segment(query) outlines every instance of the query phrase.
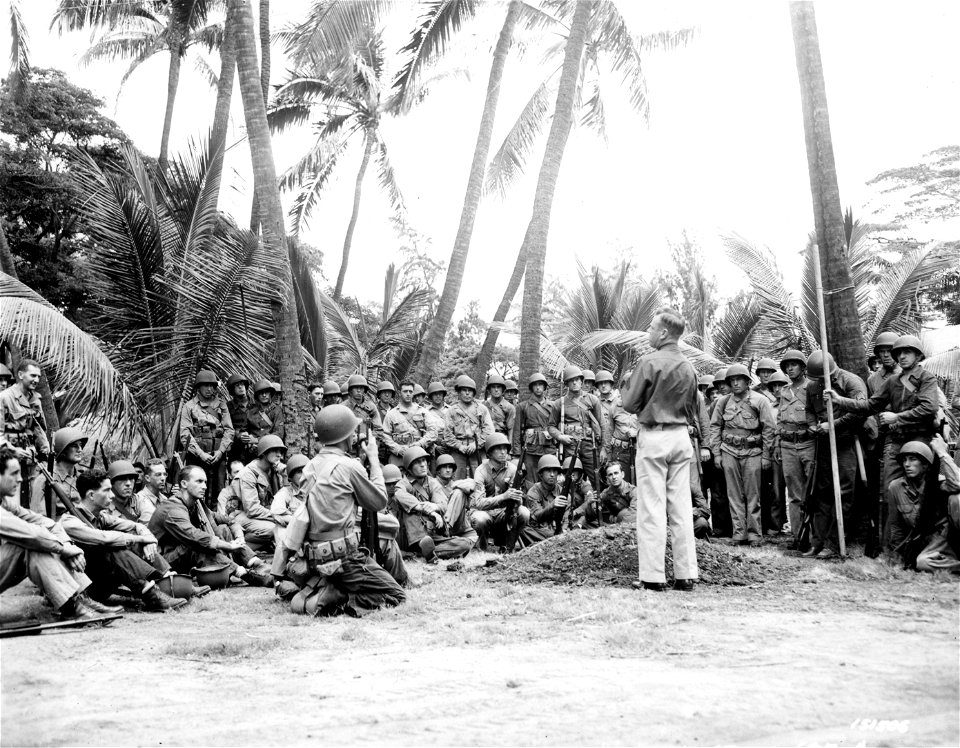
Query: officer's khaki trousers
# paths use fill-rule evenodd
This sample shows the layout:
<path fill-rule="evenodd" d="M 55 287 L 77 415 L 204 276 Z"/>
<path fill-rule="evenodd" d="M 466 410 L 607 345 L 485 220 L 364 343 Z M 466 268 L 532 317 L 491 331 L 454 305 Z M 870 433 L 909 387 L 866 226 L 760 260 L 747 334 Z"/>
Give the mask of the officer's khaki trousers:
<path fill-rule="evenodd" d="M 636 467 L 638 500 L 637 505 L 637 524 L 639 577 L 642 582 L 665 583 L 665 563 L 666 533 L 669 525 L 673 551 L 675 579 L 698 579 L 698 571 L 694 539 L 690 483 L 690 462 L 693 457 L 692 445 L 685 424 L 659 430 L 646 429 L 642 425 L 638 434 Z"/>

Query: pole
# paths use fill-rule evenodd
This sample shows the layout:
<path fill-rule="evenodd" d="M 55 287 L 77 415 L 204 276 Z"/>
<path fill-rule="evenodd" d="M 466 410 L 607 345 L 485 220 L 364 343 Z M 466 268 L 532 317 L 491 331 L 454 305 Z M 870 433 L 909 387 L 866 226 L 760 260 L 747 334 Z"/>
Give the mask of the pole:
<path fill-rule="evenodd" d="M 846 558 L 845 537 L 842 508 L 842 500 L 838 465 L 836 437 L 833 404 L 832 399 L 826 399 L 829 434 L 829 442 L 839 549 L 841 558 Z M 819 250 L 817 243 L 813 243 L 812 248 L 818 309 L 820 325 L 821 347 L 823 355 L 824 383 L 826 391 L 832 390 L 832 374 L 830 370 L 830 360 L 828 351 L 825 310 Z"/>

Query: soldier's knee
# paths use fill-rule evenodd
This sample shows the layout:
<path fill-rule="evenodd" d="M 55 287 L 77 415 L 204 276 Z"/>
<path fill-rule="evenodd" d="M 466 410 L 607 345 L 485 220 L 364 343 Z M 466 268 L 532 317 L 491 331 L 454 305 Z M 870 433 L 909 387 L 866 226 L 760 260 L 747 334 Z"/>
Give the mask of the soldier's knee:
<path fill-rule="evenodd" d="M 705 538 L 709 536 L 710 530 L 709 522 L 703 518 L 698 518 L 694 520 L 694 535 L 698 538 Z"/>
<path fill-rule="evenodd" d="M 518 525 L 523 526 L 528 525 L 530 518 L 530 512 L 528 508 L 522 506 L 518 508 L 517 518 L 518 520 Z"/>
<path fill-rule="evenodd" d="M 484 511 L 475 511 L 470 518 L 470 522 L 472 526 L 479 534 L 483 534 L 489 528 L 492 523 L 492 518 L 490 514 Z"/>

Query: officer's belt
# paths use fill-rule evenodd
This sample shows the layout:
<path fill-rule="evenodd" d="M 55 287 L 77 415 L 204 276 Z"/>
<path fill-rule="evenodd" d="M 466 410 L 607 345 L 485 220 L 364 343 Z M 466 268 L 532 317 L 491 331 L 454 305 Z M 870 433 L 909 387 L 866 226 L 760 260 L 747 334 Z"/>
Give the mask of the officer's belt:
<path fill-rule="evenodd" d="M 628 449 L 630 446 L 630 439 L 624 440 L 625 439 L 611 438 L 611 446 L 620 449 Z"/>
<path fill-rule="evenodd" d="M 781 441 L 794 443 L 812 440 L 815 437 L 807 431 L 794 431 L 790 432 L 785 432 L 780 434 Z"/>
<path fill-rule="evenodd" d="M 808 428 L 807 422 L 799 423 L 787 422 L 785 421 L 781 423 L 781 432 L 806 432 Z"/>
<path fill-rule="evenodd" d="M 359 546 L 359 540 L 356 534 L 350 535 L 345 535 L 336 532 L 320 533 L 303 544 L 304 558 L 313 566 L 345 558 L 358 550 Z"/>
<path fill-rule="evenodd" d="M 762 437 L 758 435 L 742 436 L 724 433 L 722 437 L 722 442 L 731 446 L 738 447 L 751 447 L 760 446 L 762 442 Z"/>

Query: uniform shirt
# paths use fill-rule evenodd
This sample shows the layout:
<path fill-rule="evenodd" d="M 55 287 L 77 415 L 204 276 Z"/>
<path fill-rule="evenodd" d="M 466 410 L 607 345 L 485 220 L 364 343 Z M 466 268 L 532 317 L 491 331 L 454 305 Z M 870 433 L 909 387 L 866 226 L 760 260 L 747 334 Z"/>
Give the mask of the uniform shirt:
<path fill-rule="evenodd" d="M 637 497 L 636 487 L 623 479 L 619 487 L 609 486 L 601 492 L 600 499 L 604 510 L 611 515 L 616 516 L 622 510 L 635 506 Z"/>
<path fill-rule="evenodd" d="M 778 400 L 776 396 L 772 392 L 767 385 L 760 383 L 752 387 L 753 391 L 764 396 L 768 399 L 772 406 L 776 407 Z"/>
<path fill-rule="evenodd" d="M 476 486 L 470 498 L 470 511 L 496 509 L 503 507 L 503 496 L 510 487 L 516 471 L 515 465 L 507 461 L 501 467 L 488 458 L 476 469 L 475 476 Z"/>
<path fill-rule="evenodd" d="M 407 478 L 400 481 L 397 485 L 394 499 L 400 508 L 401 518 L 406 531 L 408 546 L 417 543 L 423 537 L 435 529 L 433 522 L 423 515 L 437 510 L 442 516 L 448 503 L 446 494 L 440 481 L 428 475 L 423 478 L 415 479 Z"/>
<path fill-rule="evenodd" d="M 935 429 L 935 417 L 940 405 L 939 394 L 936 377 L 918 365 L 907 371 L 901 371 L 899 375 L 888 377 L 879 391 L 868 399 L 845 397 L 836 398 L 837 404 L 844 410 L 854 414 L 866 415 L 877 414 L 887 409 L 896 414 L 896 423 L 890 428 L 891 432 L 902 434 L 932 434 Z M 865 386 L 862 394 L 867 395 Z"/>
<path fill-rule="evenodd" d="M 354 414 L 358 418 L 380 438 L 382 430 L 382 419 L 377 406 L 372 399 L 365 397 L 359 403 L 351 397 L 346 397 L 341 403 L 349 408 Z"/>
<path fill-rule="evenodd" d="M 281 526 L 287 526 L 294 513 L 303 503 L 303 498 L 300 489 L 294 489 L 290 484 L 277 491 L 272 500 L 270 507 L 270 511 L 273 516 L 276 523 Z"/>
<path fill-rule="evenodd" d="M 697 408 L 697 375 L 693 367 L 674 341 L 643 357 L 632 373 L 626 388 L 622 393 L 623 407 L 628 412 L 637 414 L 639 424 L 643 426 L 668 425 L 686 425 L 695 423 Z"/>
<path fill-rule="evenodd" d="M 117 548 L 125 548 L 140 538 L 147 538 L 152 543 L 157 543 L 156 538 L 145 525 L 130 520 L 122 516 L 104 511 L 94 512 L 82 505 L 77 505 L 78 512 L 86 519 L 89 524 L 72 514 L 64 514 L 60 521 L 70 538 L 79 544 Z"/>
<path fill-rule="evenodd" d="M 443 444 L 450 449 L 462 452 L 466 445 L 476 443 L 479 452 L 483 447 L 485 440 L 495 432 L 492 420 L 486 406 L 481 403 L 474 401 L 467 405 L 459 400 L 447 408 L 443 433 Z"/>
<path fill-rule="evenodd" d="M 213 430 L 213 439 L 220 439 L 220 444 L 213 449 L 228 452 L 235 436 L 228 406 L 224 400 L 216 396 L 208 401 L 202 401 L 199 395 L 194 395 L 185 405 L 181 413 L 179 428 L 180 444 L 186 446 L 187 452 L 200 458 L 206 451 L 197 440 L 203 439 L 207 447 L 211 437 L 204 436 L 200 430 L 206 427 Z M 219 437 L 215 436 L 217 430 L 222 432 Z"/>
<path fill-rule="evenodd" d="M 476 483 L 473 478 L 466 478 L 462 479 L 451 479 L 449 482 L 445 483 L 438 479 L 437 482 L 447 499 L 449 500 L 455 490 L 459 490 L 465 493 L 468 499 L 475 489 Z"/>
<path fill-rule="evenodd" d="M 760 456 L 764 459 L 770 459 L 772 454 L 776 425 L 775 417 L 769 399 L 757 393 L 749 390 L 739 398 L 733 394 L 723 396 L 714 410 L 711 422 L 710 449 L 715 456 L 725 452 L 739 458 L 755 456 Z M 761 444 L 736 446 L 723 441 L 724 434 L 739 437 L 760 436 Z"/>
<path fill-rule="evenodd" d="M 66 544 L 71 542 L 69 537 L 61 525 L 48 517 L 20 506 L 17 500 L 10 496 L 3 496 L 0 500 L 0 545 L 7 543 L 27 549 L 59 555 Z"/>
<path fill-rule="evenodd" d="M 705 446 L 705 442 L 709 441 L 710 431 L 710 415 L 708 411 L 704 395 L 698 389 L 697 396 L 697 418 L 694 427 L 695 433 L 691 435 L 696 437 L 702 446 Z M 699 460 L 699 455 L 694 455 L 694 460 Z"/>
<path fill-rule="evenodd" d="M 866 404 L 867 389 L 861 377 L 839 368 L 830 373 L 834 392 L 841 396 L 836 399 L 847 402 Z M 807 386 L 807 412 L 820 424 L 828 421 L 826 404 L 823 398 L 823 378 L 810 379 Z M 859 433 L 863 425 L 864 417 L 851 409 L 844 412 L 835 407 L 834 429 L 837 436 L 849 436 Z"/>
<path fill-rule="evenodd" d="M 894 364 L 894 367 L 889 369 L 885 366 L 881 365 L 879 369 L 869 375 L 866 382 L 867 386 L 868 396 L 872 396 L 878 393 L 884 386 L 885 381 L 892 376 L 899 376 L 901 371 L 899 365 Z"/>
<path fill-rule="evenodd" d="M 598 399 L 600 404 L 604 429 L 604 433 L 609 434 L 609 439 L 621 442 L 627 442 L 637 434 L 637 422 L 635 417 L 624 410 L 619 393 L 611 391 L 605 395 L 600 395 Z M 614 445 L 619 449 L 626 448 L 623 444 Z"/>
<path fill-rule="evenodd" d="M 599 399 L 592 395 L 582 394 L 575 398 L 570 393 L 560 399 L 556 400 L 551 406 L 551 412 L 549 424 L 549 431 L 554 440 L 563 435 L 570 435 L 576 438 L 590 438 L 590 434 L 594 435 L 597 440 L 597 447 L 606 446 L 609 436 L 604 430 L 602 413 Z M 563 421 L 561 425 L 561 414 Z"/>
<path fill-rule="evenodd" d="M 243 511 L 250 519 L 273 521 L 276 517 L 268 508 L 272 502 L 272 498 L 279 488 L 278 481 L 273 470 L 265 471 L 258 465 L 258 460 L 254 460 L 243 468 L 231 485 L 235 494 L 239 497 Z"/>
<path fill-rule="evenodd" d="M 202 517 L 197 513 L 202 510 L 202 502 L 198 499 L 190 511 L 179 497 L 170 497 L 161 500 L 149 524 L 149 529 L 156 537 L 161 554 L 169 561 L 189 552 L 205 555 L 217 552 L 220 546 L 220 540 L 213 532 L 205 513 Z"/>
<path fill-rule="evenodd" d="M 382 441 L 393 455 L 402 455 L 405 450 L 412 446 L 418 446 L 429 451 L 437 439 L 438 433 L 435 422 L 427 417 L 427 412 L 421 407 L 412 402 L 408 407 L 402 403 L 389 410 L 383 422 Z"/>
<path fill-rule="evenodd" d="M 519 404 L 516 409 L 515 432 L 515 451 L 519 451 L 521 439 L 528 455 L 541 455 L 554 452 L 555 445 L 549 431 L 551 411 L 551 403 L 545 398 L 538 399 L 532 396 L 531 398 Z"/>
<path fill-rule="evenodd" d="M 251 406 L 251 400 L 246 397 L 241 400 L 231 399 L 227 403 L 232 425 L 236 434 L 241 432 L 248 431 L 247 418 L 247 411 Z"/>
<path fill-rule="evenodd" d="M 516 410 L 515 406 L 503 398 L 498 402 L 491 397 L 486 399 L 484 403 L 490 413 L 491 418 L 494 427 L 494 431 L 506 435 L 512 445 L 514 440 L 513 435 L 515 424 L 516 414 Z"/>
<path fill-rule="evenodd" d="M 802 431 L 806 429 L 815 429 L 817 424 L 816 419 L 807 409 L 807 389 L 811 380 L 802 375 L 797 381 L 792 381 L 781 389 L 779 406 L 777 412 L 778 432 L 789 431 Z M 782 428 L 786 423 L 787 429 Z"/>
<path fill-rule="evenodd" d="M 555 500 L 560 493 L 556 483 L 553 487 L 549 487 L 544 483 L 538 480 L 526 493 L 523 503 L 530 512 L 531 524 L 540 525 L 551 522 L 554 518 Z"/>
<path fill-rule="evenodd" d="M 0 392 L 0 446 L 6 445 L 24 449 L 32 446 L 41 457 L 49 452 L 49 444 L 45 432 L 46 426 L 43 414 L 40 396 L 35 392 L 28 395 L 19 382 Z"/>
<path fill-rule="evenodd" d="M 69 466 L 73 473 L 68 473 L 64 463 L 56 462 L 51 473 L 54 483 L 63 489 L 75 505 L 79 503 L 81 498 L 76 487 L 77 473 L 75 465 Z M 31 500 L 35 501 L 42 497 L 46 498 L 47 480 L 45 475 L 39 472 L 32 482 Z M 56 518 L 60 516 L 66 510 L 55 493 L 50 489 L 53 494 Z"/>
<path fill-rule="evenodd" d="M 445 422 L 446 405 L 438 407 L 431 404 L 424 409 L 428 420 L 430 420 L 433 428 L 437 434 L 437 442 L 441 440 Z"/>
<path fill-rule="evenodd" d="M 248 433 L 258 439 L 269 434 L 273 434 L 285 441 L 285 431 L 284 414 L 281 406 L 276 401 L 264 406 L 258 402 L 252 405 L 246 410 L 246 425 Z"/>
<path fill-rule="evenodd" d="M 126 503 L 114 493 L 113 502 L 117 513 L 132 521 L 147 525 L 154 512 L 158 499 L 145 488 L 131 496 L 130 501 Z"/>

